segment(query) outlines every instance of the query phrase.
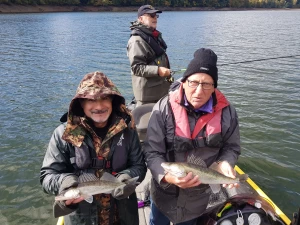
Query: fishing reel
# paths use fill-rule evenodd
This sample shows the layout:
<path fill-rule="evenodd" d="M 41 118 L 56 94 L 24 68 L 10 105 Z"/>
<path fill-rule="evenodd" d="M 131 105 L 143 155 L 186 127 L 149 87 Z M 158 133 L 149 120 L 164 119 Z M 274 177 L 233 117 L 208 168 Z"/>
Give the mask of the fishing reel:
<path fill-rule="evenodd" d="M 166 81 L 170 83 L 173 83 L 174 81 L 174 76 L 173 78 L 170 74 L 170 76 L 165 78 Z"/>
<path fill-rule="evenodd" d="M 165 80 L 170 83 L 173 83 L 174 81 L 174 77 L 172 76 L 176 73 L 174 72 L 176 71 L 170 70 L 170 76 L 166 77 Z"/>
<path fill-rule="evenodd" d="M 173 83 L 175 81 L 174 77 L 173 77 L 176 72 L 183 72 L 187 69 L 179 69 L 177 70 L 170 70 L 170 76 L 166 77 L 165 80 L 171 83 Z"/>

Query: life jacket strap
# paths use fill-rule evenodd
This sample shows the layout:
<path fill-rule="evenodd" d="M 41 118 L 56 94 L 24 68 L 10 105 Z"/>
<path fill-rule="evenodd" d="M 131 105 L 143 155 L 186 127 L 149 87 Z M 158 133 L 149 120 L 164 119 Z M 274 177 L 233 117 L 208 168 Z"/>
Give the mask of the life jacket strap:
<path fill-rule="evenodd" d="M 161 42 L 161 45 L 156 41 L 155 40 L 151 35 L 148 35 L 142 31 L 138 29 L 133 29 L 131 33 L 131 36 L 139 36 L 146 42 L 147 42 L 155 53 L 155 57 L 148 59 L 148 62 L 146 63 L 149 63 L 155 60 L 155 58 L 160 56 L 164 54 L 165 54 L 167 46 L 166 45 L 164 41 Z"/>

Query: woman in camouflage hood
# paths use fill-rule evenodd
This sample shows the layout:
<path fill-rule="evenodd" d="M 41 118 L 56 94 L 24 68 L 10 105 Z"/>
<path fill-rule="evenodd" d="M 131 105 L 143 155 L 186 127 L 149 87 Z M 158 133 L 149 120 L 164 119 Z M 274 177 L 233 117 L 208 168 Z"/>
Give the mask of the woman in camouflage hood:
<path fill-rule="evenodd" d="M 78 185 L 78 176 L 85 173 L 92 173 L 100 178 L 105 171 L 113 174 L 121 181 L 127 180 L 133 177 L 139 177 L 139 181 L 142 181 L 146 172 L 146 168 L 137 133 L 135 129 L 131 114 L 125 107 L 125 100 L 110 79 L 100 72 L 86 74 L 80 83 L 75 96 L 70 103 L 67 122 L 59 126 L 54 132 L 48 147 L 41 170 L 41 175 L 40 180 L 44 190 L 47 193 L 56 195 L 67 189 Z M 90 204 L 80 199 L 64 201 L 56 201 L 54 204 L 54 217 L 66 215 L 64 218 L 65 224 L 98 224 L 102 225 L 117 224 L 138 224 L 137 198 L 135 192 L 135 186 L 129 190 L 124 190 L 122 193 L 100 194 L 94 196 L 94 201 Z"/>

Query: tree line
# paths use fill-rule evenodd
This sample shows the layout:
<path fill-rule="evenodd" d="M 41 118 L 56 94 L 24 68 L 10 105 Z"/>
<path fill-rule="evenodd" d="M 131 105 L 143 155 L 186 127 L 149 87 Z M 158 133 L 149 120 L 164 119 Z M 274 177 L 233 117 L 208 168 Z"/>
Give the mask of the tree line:
<path fill-rule="evenodd" d="M 139 6 L 145 4 L 150 4 L 156 7 L 205 7 L 222 8 L 226 7 L 231 8 L 300 8 L 300 0 L 0 0 L 0 4 L 5 4 L 34 5 L 52 5 L 67 6 L 65 5 L 73 6 L 77 5 L 84 6 L 114 6 L 118 7 Z"/>

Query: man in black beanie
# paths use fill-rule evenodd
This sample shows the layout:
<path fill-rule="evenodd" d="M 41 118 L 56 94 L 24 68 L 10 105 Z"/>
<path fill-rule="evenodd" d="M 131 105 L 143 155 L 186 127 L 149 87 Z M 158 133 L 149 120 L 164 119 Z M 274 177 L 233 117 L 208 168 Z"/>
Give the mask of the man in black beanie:
<path fill-rule="evenodd" d="M 183 82 L 191 75 L 195 73 L 203 73 L 207 74 L 211 76 L 213 80 L 215 89 L 217 86 L 218 75 L 217 60 L 217 56 L 213 51 L 209 49 L 202 48 L 195 51 L 194 55 L 194 59 L 190 62 L 183 76 L 182 82 Z"/>
<path fill-rule="evenodd" d="M 185 177 L 178 177 L 164 162 L 187 162 L 197 164 L 206 167 L 210 167 L 229 177 L 235 178 L 234 168 L 240 154 L 240 139 L 238 117 L 235 109 L 217 88 L 218 77 L 217 56 L 211 49 L 200 48 L 196 51 L 184 74 L 180 84 L 165 97 L 158 101 L 154 107 L 148 124 L 147 135 L 144 145 L 144 151 L 147 165 L 153 175 L 151 186 L 151 204 L 150 225 L 169 225 L 170 221 L 179 225 L 193 225 L 205 210 L 207 206 L 210 194 L 209 188 L 215 193 L 220 190 L 221 185 L 213 185 L 201 184 L 201 177 L 189 172 Z M 239 186 L 238 184 L 222 185 L 230 188 Z"/>

